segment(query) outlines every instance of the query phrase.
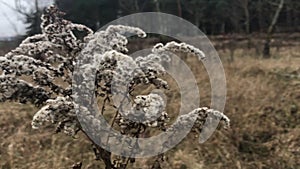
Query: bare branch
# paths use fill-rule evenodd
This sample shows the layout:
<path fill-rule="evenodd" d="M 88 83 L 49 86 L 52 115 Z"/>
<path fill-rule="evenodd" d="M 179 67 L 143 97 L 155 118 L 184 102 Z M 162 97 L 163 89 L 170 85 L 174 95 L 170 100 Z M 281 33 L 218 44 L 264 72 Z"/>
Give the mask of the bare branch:
<path fill-rule="evenodd" d="M 281 0 L 279 5 L 274 16 L 270 25 L 268 29 L 268 34 L 272 32 L 276 23 L 277 23 L 278 18 L 281 11 L 284 5 L 285 0 Z"/>
<path fill-rule="evenodd" d="M 0 3 L 11 9 L 16 12 L 26 17 L 30 17 L 30 14 L 22 10 L 22 8 L 17 4 L 19 3 L 15 3 L 15 7 L 14 7 L 2 0 L 0 2 Z"/>
<path fill-rule="evenodd" d="M 11 26 L 16 34 L 17 35 L 19 35 L 19 32 L 15 23 L 11 21 L 11 20 L 7 15 L 6 13 L 2 11 L 2 15 L 4 16 Z"/>
<path fill-rule="evenodd" d="M 270 4 L 271 5 L 276 6 L 276 7 L 280 5 L 280 3 L 276 3 L 268 0 L 266 2 Z"/>

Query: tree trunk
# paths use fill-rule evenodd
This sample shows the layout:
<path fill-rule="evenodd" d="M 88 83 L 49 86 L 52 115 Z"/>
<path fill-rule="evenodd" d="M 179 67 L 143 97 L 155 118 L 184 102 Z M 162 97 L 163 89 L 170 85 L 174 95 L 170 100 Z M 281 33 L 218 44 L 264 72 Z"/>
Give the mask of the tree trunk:
<path fill-rule="evenodd" d="M 292 19 L 292 15 L 291 14 L 292 10 L 288 7 L 286 7 L 286 15 L 287 25 L 292 27 L 295 28 L 293 26 Z M 290 31 L 296 31 L 294 28 L 294 30 L 292 29 L 287 30 Z"/>
<path fill-rule="evenodd" d="M 245 29 L 247 34 L 251 33 L 250 32 L 250 16 L 248 6 L 248 1 L 245 1 L 244 5 L 244 9 L 245 19 L 246 20 L 245 25 L 246 28 Z"/>
<path fill-rule="evenodd" d="M 285 0 L 280 0 L 280 3 L 273 18 L 271 23 L 268 29 L 267 34 L 267 38 L 265 42 L 263 53 L 263 57 L 266 58 L 270 58 L 270 44 L 272 36 L 273 31 L 278 19 L 280 13 L 283 7 Z"/>
<path fill-rule="evenodd" d="M 257 7 L 258 15 L 258 25 L 260 33 L 264 32 L 263 31 L 263 26 L 264 28 L 263 22 L 262 7 L 262 0 L 259 0 L 258 3 Z"/>
<path fill-rule="evenodd" d="M 196 21 L 194 21 L 196 26 L 199 28 L 200 26 L 199 13 L 197 9 L 195 12 L 195 17 L 194 15 L 195 20 Z"/>
<path fill-rule="evenodd" d="M 140 10 L 139 5 L 137 0 L 135 0 L 134 3 L 135 8 L 136 12 L 140 12 Z"/>
<path fill-rule="evenodd" d="M 299 28 L 298 24 L 299 26 L 300 24 L 299 19 L 299 15 L 297 10 L 293 10 L 293 13 L 292 14 L 294 19 L 293 22 L 293 27 L 296 27 L 296 30 L 300 29 Z"/>
<path fill-rule="evenodd" d="M 156 9 L 156 12 L 160 12 L 160 5 L 158 0 L 154 0 L 155 5 Z"/>
<path fill-rule="evenodd" d="M 247 35 L 247 46 L 249 50 L 251 47 L 251 38 L 249 34 L 250 34 L 250 15 L 248 7 L 249 5 L 247 4 L 249 4 L 248 0 L 245 0 L 243 5 L 245 18 L 245 31 Z"/>
<path fill-rule="evenodd" d="M 179 17 L 182 17 L 182 9 L 180 0 L 177 0 L 177 4 L 178 14 Z"/>
<path fill-rule="evenodd" d="M 221 34 L 225 34 L 225 22 L 222 22 L 221 26 L 220 31 Z"/>

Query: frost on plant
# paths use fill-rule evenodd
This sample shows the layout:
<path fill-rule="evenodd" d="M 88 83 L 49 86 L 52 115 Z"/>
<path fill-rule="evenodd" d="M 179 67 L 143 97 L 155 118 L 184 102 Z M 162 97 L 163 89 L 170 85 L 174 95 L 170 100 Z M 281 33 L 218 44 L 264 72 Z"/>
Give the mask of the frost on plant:
<path fill-rule="evenodd" d="M 148 128 L 154 128 L 165 131 L 170 131 L 178 127 L 189 125 L 191 121 L 195 120 L 194 128 L 200 131 L 208 116 L 220 119 L 225 122 L 226 126 L 229 126 L 229 119 L 221 112 L 207 108 L 200 108 L 193 110 L 188 114 L 179 116 L 172 127 L 168 127 L 169 116 L 165 109 L 165 104 L 163 99 L 160 95 L 152 93 L 147 95 L 141 95 L 133 96 L 132 93 L 138 85 L 154 86 L 155 88 L 168 89 L 168 82 L 163 79 L 166 72 L 161 62 L 168 62 L 172 59 L 168 56 L 168 52 L 182 52 L 193 55 L 202 60 L 205 56 L 202 51 L 188 44 L 171 42 L 164 45 L 160 43 L 154 46 L 151 54 L 134 58 L 126 54 L 128 41 L 125 35 L 130 34 L 143 38 L 147 36 L 143 30 L 134 27 L 119 25 L 113 25 L 102 31 L 94 32 L 84 25 L 76 24 L 62 18 L 63 14 L 55 6 L 51 6 L 46 9 L 42 19 L 42 34 L 35 35 L 26 39 L 15 49 L 0 58 L 0 92 L 0 102 L 17 101 L 21 103 L 31 103 L 41 108 L 34 116 L 32 122 L 32 128 L 38 128 L 47 122 L 56 125 L 56 131 L 73 136 L 80 131 L 84 132 L 74 108 L 79 106 L 75 100 L 80 99 L 84 104 L 79 107 L 80 114 L 89 121 L 92 127 L 99 128 L 99 122 L 95 119 L 96 115 L 91 106 L 97 103 L 99 97 L 101 101 L 100 107 L 101 115 L 105 114 L 106 107 L 111 105 L 111 101 L 114 96 L 120 96 L 121 100 L 118 104 L 112 107 L 116 112 L 112 121 L 111 126 L 117 125 L 122 134 L 138 137 Z M 95 155 L 104 161 L 107 168 L 125 168 L 130 158 L 118 160 L 110 159 L 111 154 L 96 144 Z M 76 32 L 81 32 L 84 36 L 76 36 Z"/>

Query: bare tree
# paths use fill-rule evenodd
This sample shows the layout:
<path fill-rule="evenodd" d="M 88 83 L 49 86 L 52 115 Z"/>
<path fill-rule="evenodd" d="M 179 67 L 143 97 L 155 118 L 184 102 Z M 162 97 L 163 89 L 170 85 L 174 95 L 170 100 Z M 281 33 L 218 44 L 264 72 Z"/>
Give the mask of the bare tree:
<path fill-rule="evenodd" d="M 10 18 L 11 17 L 6 16 L 8 15 L 2 11 L 2 14 L 11 26 L 13 29 L 16 35 L 19 35 L 20 34 L 16 25 Z"/>
<path fill-rule="evenodd" d="M 0 0 L 0 3 L 4 5 L 14 11 L 18 14 L 23 18 L 25 23 L 29 23 L 30 25 L 26 28 L 28 32 L 25 34 L 32 35 L 39 32 L 40 30 L 40 18 L 42 11 L 39 2 L 39 0 L 30 1 L 28 0 L 14 0 L 14 5 L 12 5 L 8 3 L 3 0 Z M 13 23 L 9 21 L 15 30 L 16 30 L 16 28 Z M 5 18 L 9 19 L 8 17 Z"/>
<path fill-rule="evenodd" d="M 155 0 L 153 1 L 155 5 L 156 12 L 160 12 L 160 5 L 159 0 Z"/>
<path fill-rule="evenodd" d="M 125 11 L 125 13 L 130 14 L 138 12 L 143 12 L 143 11 L 146 6 L 150 1 L 148 0 L 118 0 L 119 6 L 121 10 Z M 154 0 L 154 2 L 157 8 L 155 9 L 159 9 L 159 2 L 156 0 Z"/>
<path fill-rule="evenodd" d="M 274 15 L 271 23 L 268 28 L 267 33 L 267 38 L 264 45 L 263 54 L 264 58 L 270 58 L 270 43 L 274 29 L 274 28 L 276 24 L 280 13 L 284 5 L 285 1 L 286 0 L 280 0 L 280 2 Z"/>
<path fill-rule="evenodd" d="M 181 17 L 182 17 L 182 9 L 180 0 L 177 0 L 176 2 L 177 4 L 178 16 Z"/>
<path fill-rule="evenodd" d="M 200 27 L 200 23 L 201 19 L 203 19 L 204 12 L 203 11 L 206 7 L 202 1 L 196 0 L 188 1 L 184 0 L 183 2 L 182 0 L 182 5 L 184 10 L 190 14 L 194 16 L 194 24 L 198 27 Z"/>
<path fill-rule="evenodd" d="M 245 20 L 245 31 L 248 35 L 250 32 L 250 20 L 249 5 L 249 0 L 238 0 L 238 4 L 239 3 L 241 8 L 243 9 Z"/>
<path fill-rule="evenodd" d="M 20 0 L 15 0 L 14 6 L 10 5 L 10 4 L 3 0 L 1 0 L 0 3 L 11 9 L 19 14 L 20 14 L 26 17 L 30 17 L 30 14 L 29 13 L 24 6 L 25 5 L 22 5 Z"/>

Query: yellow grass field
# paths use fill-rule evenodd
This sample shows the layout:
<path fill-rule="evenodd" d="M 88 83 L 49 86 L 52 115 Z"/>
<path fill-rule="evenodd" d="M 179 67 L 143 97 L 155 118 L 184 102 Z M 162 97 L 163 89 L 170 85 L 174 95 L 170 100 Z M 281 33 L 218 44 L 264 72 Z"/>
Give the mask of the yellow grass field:
<path fill-rule="evenodd" d="M 292 48 L 282 49 L 278 52 L 274 51 L 274 58 L 268 59 L 257 59 L 250 51 L 237 49 L 234 62 L 228 62 L 228 52 L 220 52 L 225 70 L 227 83 L 227 101 L 224 113 L 231 119 L 231 126 L 230 130 L 218 129 L 208 141 L 203 144 L 199 144 L 197 139 L 191 134 L 175 148 L 166 153 L 167 157 L 162 167 L 166 169 L 289 169 L 300 168 L 300 50 L 297 46 Z M 82 161 L 84 169 L 104 168 L 103 161 L 96 161 L 90 142 L 81 133 L 74 138 L 67 136 L 62 133 L 55 134 L 53 126 L 49 125 L 39 130 L 31 129 L 31 120 L 34 114 L 38 109 L 32 106 L 6 102 L 0 105 L 0 169 L 33 169 L 52 168 L 59 169 L 70 168 L 74 163 Z M 195 73 L 200 90 L 201 98 L 201 105 L 210 105 L 210 84 L 204 68 L 194 66 L 195 60 L 186 60 Z M 151 163 L 154 159 L 138 159 L 136 164 L 128 168 L 150 168 L 146 165 Z M 177 102 L 171 102 L 167 109 L 171 111 L 175 109 Z M 166 96 L 173 96 L 176 92 L 169 91 Z"/>

